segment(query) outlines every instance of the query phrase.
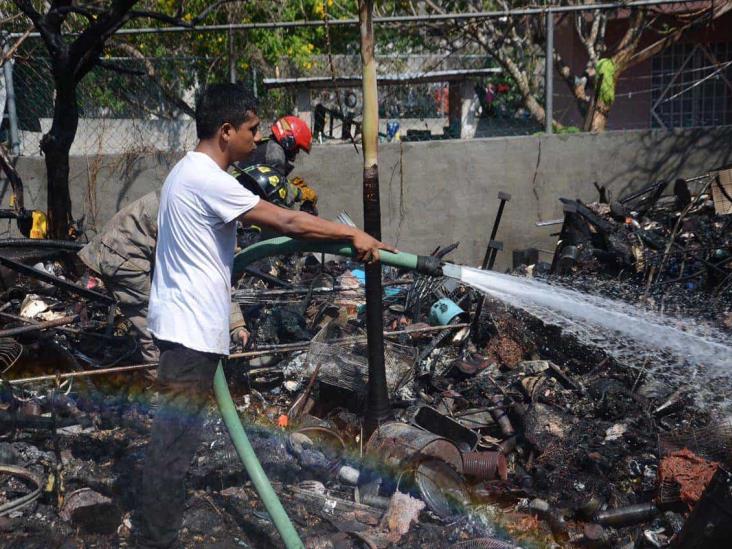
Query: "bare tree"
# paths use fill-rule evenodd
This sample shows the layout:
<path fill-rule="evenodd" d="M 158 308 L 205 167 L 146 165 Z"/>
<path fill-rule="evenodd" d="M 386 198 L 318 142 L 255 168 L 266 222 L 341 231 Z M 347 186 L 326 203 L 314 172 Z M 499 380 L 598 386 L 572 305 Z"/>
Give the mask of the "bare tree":
<path fill-rule="evenodd" d="M 586 118 L 585 128 L 592 131 L 601 131 L 605 129 L 612 105 L 596 95 L 599 83 L 597 67 L 601 59 L 608 59 L 614 69 L 614 81 L 632 67 L 647 60 L 681 39 L 688 32 L 720 17 L 732 9 L 732 0 L 719 0 L 714 2 L 692 3 L 693 8 L 671 11 L 655 6 L 624 8 L 620 18 L 617 10 L 603 10 L 577 11 L 557 16 L 557 25 L 571 25 L 588 58 L 581 72 L 574 72 L 555 48 L 554 58 L 557 69 L 569 88 L 581 112 Z M 544 58 L 546 15 L 506 15 L 499 18 L 481 19 L 434 28 L 435 32 L 443 34 L 444 45 L 455 50 L 461 50 L 468 46 L 476 46 L 492 56 L 516 86 L 525 107 L 535 120 L 543 125 L 545 121 L 545 111 L 542 103 L 543 87 L 540 79 L 536 78 L 536 64 Z M 479 11 L 492 8 L 509 10 L 524 7 L 536 7 L 532 1 L 510 2 L 502 0 L 496 2 L 424 0 L 427 11 L 433 13 L 445 13 L 456 10 Z M 616 18 L 624 27 L 621 39 L 615 44 L 609 43 L 607 32 L 609 18 Z M 594 0 L 555 0 L 541 4 L 545 7 L 573 4 L 587 5 L 598 3 Z M 652 40 L 648 46 L 640 47 L 644 38 Z"/>
<path fill-rule="evenodd" d="M 30 20 L 43 41 L 49 54 L 55 91 L 53 119 L 51 129 L 41 138 L 41 150 L 45 156 L 48 190 L 47 208 L 49 219 L 50 237 L 60 239 L 67 238 L 72 220 L 69 187 L 69 152 L 77 131 L 79 115 L 76 91 L 79 83 L 98 63 L 107 43 L 117 30 L 133 19 L 146 18 L 173 25 L 193 27 L 212 11 L 231 0 L 222 0 L 209 4 L 197 17 L 183 19 L 183 2 L 178 2 L 174 15 L 134 8 L 139 0 L 119 0 L 86 2 L 82 5 L 71 0 L 53 0 L 42 3 L 43 9 L 36 8 L 31 0 L 12 0 L 22 14 Z"/>

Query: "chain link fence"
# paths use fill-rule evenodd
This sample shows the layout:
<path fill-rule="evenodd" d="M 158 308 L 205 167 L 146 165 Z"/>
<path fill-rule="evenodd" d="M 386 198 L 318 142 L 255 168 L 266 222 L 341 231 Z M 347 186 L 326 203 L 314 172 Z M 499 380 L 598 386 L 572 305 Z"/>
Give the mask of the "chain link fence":
<path fill-rule="evenodd" d="M 259 98 L 259 113 L 266 124 L 283 114 L 295 113 L 308 120 L 318 143 L 358 141 L 362 111 L 360 56 L 354 42 L 342 43 L 329 55 L 312 55 L 306 63 L 288 56 L 274 65 L 238 56 L 231 48 L 216 56 L 195 55 L 197 40 L 223 41 L 222 33 L 177 34 L 175 54 L 168 56 L 146 56 L 133 47 L 127 57 L 118 43 L 114 49 L 116 57 L 105 57 L 77 86 L 79 125 L 71 153 L 78 155 L 119 154 L 190 149 L 196 142 L 192 111 L 197 93 L 209 82 L 237 80 L 250 87 Z M 445 52 L 417 50 L 410 53 L 395 53 L 399 48 L 383 43 L 377 49 L 381 141 L 420 140 L 526 135 L 546 130 L 536 111 L 549 106 L 544 91 L 546 60 L 539 39 L 528 52 L 515 51 L 522 61 L 536 107 L 531 112 L 514 78 L 510 78 L 489 55 L 476 47 L 444 48 Z M 614 83 L 614 102 L 606 127 L 612 130 L 732 125 L 732 42 L 724 32 L 710 31 L 703 42 L 692 36 L 620 76 Z M 53 115 L 54 86 L 46 50 L 39 38 L 27 38 L 15 53 L 12 65 L 21 155 L 38 155 L 41 136 L 50 129 Z M 552 101 L 554 118 L 564 131 L 581 131 L 588 118 L 576 95 L 586 79 L 577 63 L 571 69 L 576 76 L 572 82 L 554 70 Z M 566 29 L 558 31 L 554 49 L 566 59 L 582 59 L 583 51 Z M 0 139 L 8 141 L 7 115 L 0 130 Z M 543 14 L 536 14 L 534 21 L 540 29 Z M 587 92 L 595 93 L 585 82 Z"/>
<path fill-rule="evenodd" d="M 227 57 L 204 57 L 191 55 L 163 57 L 106 57 L 77 86 L 79 125 L 71 151 L 74 155 L 121 154 L 155 151 L 186 150 L 195 145 L 196 139 L 192 114 L 196 96 L 206 83 L 230 80 L 230 66 Z M 539 131 L 540 127 L 522 108 L 505 77 L 486 55 L 387 55 L 379 57 L 381 141 L 440 139 L 460 137 L 460 130 L 450 118 L 450 101 L 464 101 L 466 88 L 471 99 L 471 116 L 482 129 L 476 135 L 520 135 Z M 253 90 L 259 101 L 259 114 L 267 124 L 282 115 L 294 112 L 308 118 L 319 143 L 359 140 L 362 101 L 360 56 L 354 55 L 314 56 L 310 67 L 306 70 L 284 59 L 280 65 L 267 71 L 238 71 L 235 78 Z M 54 87 L 50 60 L 41 40 L 26 40 L 13 57 L 13 75 L 21 155 L 40 155 L 40 139 L 49 130 L 53 119 Z M 290 83 L 294 79 L 302 80 L 301 84 Z"/>
<path fill-rule="evenodd" d="M 88 155 L 133 153 L 151 151 L 187 150 L 196 144 L 195 125 L 192 116 L 197 92 L 206 82 L 222 80 L 222 59 L 191 56 L 150 58 L 122 57 L 107 57 L 77 85 L 77 101 L 79 113 L 79 125 L 70 154 Z M 50 60 L 42 43 L 38 41 L 27 41 L 14 58 L 13 76 L 21 151 L 23 155 L 37 155 L 40 151 L 40 138 L 50 129 L 53 119 L 54 87 Z M 291 102 L 279 94 L 261 97 L 260 108 L 266 116 L 280 109 L 291 109 Z M 245 84 L 252 86 L 251 77 L 243 79 Z"/>

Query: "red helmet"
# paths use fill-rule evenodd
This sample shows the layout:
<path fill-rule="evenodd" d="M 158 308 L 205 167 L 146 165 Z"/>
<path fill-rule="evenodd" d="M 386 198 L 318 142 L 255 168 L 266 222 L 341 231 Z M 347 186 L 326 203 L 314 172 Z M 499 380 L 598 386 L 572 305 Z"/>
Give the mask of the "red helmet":
<path fill-rule="evenodd" d="M 272 126 L 271 129 L 275 139 L 283 148 L 288 156 L 294 156 L 299 150 L 303 150 L 309 154 L 312 144 L 312 135 L 311 131 L 305 122 L 301 119 L 295 116 L 285 116 L 276 121 Z"/>

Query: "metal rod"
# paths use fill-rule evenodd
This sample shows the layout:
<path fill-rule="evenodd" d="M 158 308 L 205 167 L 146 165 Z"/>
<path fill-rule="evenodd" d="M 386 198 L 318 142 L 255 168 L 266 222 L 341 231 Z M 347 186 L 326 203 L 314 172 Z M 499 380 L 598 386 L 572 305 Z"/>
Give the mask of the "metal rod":
<path fill-rule="evenodd" d="M 20 152 L 20 144 L 15 94 L 13 80 L 13 60 L 7 59 L 3 65 L 6 93 L 6 100 L 9 123 L 10 145 L 10 153 L 17 156 Z M 9 54 L 10 46 L 8 34 L 4 33 L 3 53 L 6 57 Z"/>
<path fill-rule="evenodd" d="M 85 288 L 74 284 L 49 273 L 10 259 L 6 257 L 0 256 L 0 264 L 13 270 L 30 277 L 38 279 L 75 294 L 92 299 L 102 301 L 109 304 L 114 303 L 114 299 L 106 295 Z"/>
<path fill-rule="evenodd" d="M 546 23 L 545 76 L 545 131 L 548 135 L 553 133 L 553 74 L 554 70 L 553 63 L 554 37 L 554 15 L 551 11 L 546 14 Z"/>
<path fill-rule="evenodd" d="M 499 241 L 492 241 L 491 244 L 492 244 L 491 249 L 490 257 L 487 268 L 489 270 L 493 270 L 498 251 L 501 251 L 503 248 L 503 243 Z"/>
<path fill-rule="evenodd" d="M 498 210 L 494 222 L 489 240 L 481 267 L 484 271 L 490 263 L 491 270 L 495 261 L 495 254 L 497 251 L 493 249 L 493 245 L 500 223 L 505 205 L 511 199 L 511 195 L 502 191 L 497 194 L 500 201 Z M 475 313 L 471 325 L 471 339 L 475 339 L 477 335 L 477 330 L 485 299 L 484 295 L 479 298 Z"/>
<path fill-rule="evenodd" d="M 491 243 L 495 240 L 502 216 L 505 205 L 505 203 L 511 200 L 511 195 L 504 192 L 499 192 L 497 197 L 500 201 L 498 210 L 494 222 L 489 240 L 481 267 L 484 271 L 488 264 L 491 251 Z"/>
<path fill-rule="evenodd" d="M 281 280 L 274 276 L 263 272 L 253 267 L 246 267 L 243 272 L 255 277 L 259 278 L 266 282 L 269 282 L 278 286 L 285 288 L 292 288 L 292 284 L 285 281 Z"/>
<path fill-rule="evenodd" d="M 11 385 L 15 385 L 35 382 L 59 380 L 74 378 L 121 373 L 149 369 L 157 366 L 158 362 L 107 368 L 76 372 L 52 374 L 8 380 Z M 274 346 L 258 350 L 231 354 L 228 359 L 249 358 L 264 356 L 281 352 L 287 352 L 305 350 L 310 346 L 310 342 L 299 343 Z M 406 330 L 388 331 L 383 332 L 385 336 L 393 336 L 405 334 L 430 332 L 443 330 L 449 328 L 468 327 L 469 323 L 458 324 L 426 327 Z M 361 342 L 368 340 L 364 335 L 348 338 L 342 338 L 323 342 L 326 343 Z"/>
<path fill-rule="evenodd" d="M 74 315 L 61 318 L 20 327 L 12 328 L 0 331 L 0 338 L 12 336 L 39 331 L 51 328 L 62 326 L 73 323 L 79 319 L 78 315 Z"/>
<path fill-rule="evenodd" d="M 688 0 L 638 0 L 629 2 L 610 2 L 594 4 L 544 7 L 464 13 L 455 13 L 409 16 L 375 17 L 373 23 L 380 24 L 423 23 L 427 22 L 456 21 L 496 18 L 511 16 L 537 15 L 547 13 L 559 13 L 600 10 L 619 9 L 688 3 Z M 154 28 L 128 28 L 118 30 L 115 34 L 122 35 L 193 32 L 203 32 L 237 30 L 291 28 L 324 26 L 323 20 L 300 20 L 294 21 L 208 25 L 189 27 L 177 26 Z M 335 19 L 327 21 L 329 26 L 354 26 L 359 25 L 359 20 L 354 18 L 347 19 Z M 25 33 L 10 33 L 9 38 L 20 38 Z M 40 33 L 34 32 L 29 34 L 28 38 L 40 38 Z"/>

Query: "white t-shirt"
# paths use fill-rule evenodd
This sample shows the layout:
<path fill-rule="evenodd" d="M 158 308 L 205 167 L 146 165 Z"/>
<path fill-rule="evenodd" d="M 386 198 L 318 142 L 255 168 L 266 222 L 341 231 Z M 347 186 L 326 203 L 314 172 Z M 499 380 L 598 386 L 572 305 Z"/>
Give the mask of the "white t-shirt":
<path fill-rule="evenodd" d="M 149 304 L 148 321 L 150 331 L 159 339 L 179 343 L 190 349 L 225 355 L 229 354 L 229 329 L 231 273 L 236 234 L 236 218 L 256 206 L 259 198 L 241 185 L 235 178 L 225 172 L 205 153 L 189 152 L 173 168 L 166 179 L 162 190 L 158 215 L 158 234 L 154 272 Z"/>

